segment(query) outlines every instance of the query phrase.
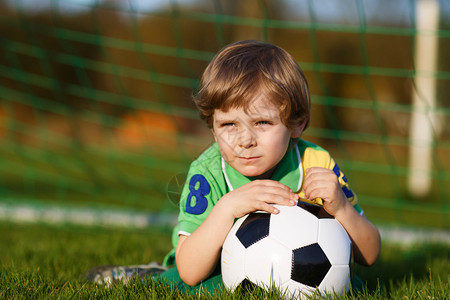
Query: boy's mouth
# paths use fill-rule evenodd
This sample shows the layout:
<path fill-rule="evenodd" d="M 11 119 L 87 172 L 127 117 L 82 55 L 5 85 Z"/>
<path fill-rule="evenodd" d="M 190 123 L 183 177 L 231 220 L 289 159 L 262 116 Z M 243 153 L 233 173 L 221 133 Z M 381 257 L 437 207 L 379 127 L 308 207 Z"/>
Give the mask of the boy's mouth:
<path fill-rule="evenodd" d="M 259 156 L 253 156 L 249 157 L 239 157 L 240 160 L 244 162 L 252 162 L 257 160 L 261 157 Z"/>

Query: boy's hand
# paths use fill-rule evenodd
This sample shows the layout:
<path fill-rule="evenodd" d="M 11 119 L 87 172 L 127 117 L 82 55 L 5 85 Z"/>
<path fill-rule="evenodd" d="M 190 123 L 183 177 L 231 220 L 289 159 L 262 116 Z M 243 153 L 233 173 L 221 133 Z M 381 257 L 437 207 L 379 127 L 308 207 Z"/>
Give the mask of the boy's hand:
<path fill-rule="evenodd" d="M 342 190 L 337 177 L 333 171 L 329 169 L 317 167 L 306 169 L 306 174 L 302 189 L 307 199 L 323 198 L 323 207 L 328 213 L 336 217 L 336 216 L 349 202 Z"/>
<path fill-rule="evenodd" d="M 279 211 L 270 204 L 276 204 L 290 206 L 295 205 L 295 201 L 298 200 L 298 195 L 285 185 L 279 182 L 271 180 L 255 180 L 240 187 L 233 191 L 228 193 L 221 198 L 217 204 L 221 206 L 221 209 L 229 211 L 233 218 L 239 218 L 249 213 L 256 211 L 264 211 L 275 214 Z"/>

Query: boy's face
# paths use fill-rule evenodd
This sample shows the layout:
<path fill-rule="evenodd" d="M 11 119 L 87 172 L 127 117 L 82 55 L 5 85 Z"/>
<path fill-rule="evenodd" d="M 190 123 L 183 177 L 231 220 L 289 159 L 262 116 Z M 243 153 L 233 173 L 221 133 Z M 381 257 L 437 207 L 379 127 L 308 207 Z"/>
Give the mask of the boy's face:
<path fill-rule="evenodd" d="M 242 174 L 246 176 L 266 178 L 270 178 L 271 174 L 286 152 L 291 137 L 293 138 L 301 136 L 303 125 L 293 129 L 288 129 L 282 122 L 278 108 L 263 96 L 260 95 L 252 100 L 246 112 L 243 108 L 233 108 L 226 112 L 221 110 L 215 110 L 213 117 L 213 126 L 212 131 L 217 142 L 222 156 L 229 165 Z"/>

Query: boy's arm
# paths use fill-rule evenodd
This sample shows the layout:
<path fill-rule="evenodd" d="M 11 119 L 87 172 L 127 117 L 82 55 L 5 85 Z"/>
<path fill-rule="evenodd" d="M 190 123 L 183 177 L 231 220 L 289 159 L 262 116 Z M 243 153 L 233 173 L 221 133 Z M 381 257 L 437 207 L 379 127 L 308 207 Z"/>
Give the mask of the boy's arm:
<path fill-rule="evenodd" d="M 271 213 L 278 213 L 278 210 L 270 204 L 291 205 L 292 207 L 299 196 L 286 186 L 276 181 L 268 180 L 256 180 L 245 185 L 223 196 L 216 204 L 201 225 L 190 236 L 182 235 L 179 238 L 176 250 L 176 263 L 181 279 L 187 284 L 192 286 L 197 284 L 208 277 L 214 269 L 218 261 L 223 243 L 236 218 L 241 217 L 251 212 L 258 211 L 265 211 Z"/>
<path fill-rule="evenodd" d="M 189 236 L 180 234 L 176 250 L 176 262 L 180 277 L 185 283 L 192 286 L 196 285 L 202 280 L 208 277 L 210 273 L 214 270 L 220 255 L 221 248 L 226 237 L 233 224 L 233 220 L 229 217 L 225 211 L 220 208 L 221 204 L 219 200 L 203 223 Z"/>
<path fill-rule="evenodd" d="M 314 167 L 306 170 L 305 180 L 303 186 L 303 191 L 307 199 L 323 198 L 324 209 L 338 220 L 346 230 L 352 241 L 354 246 L 354 257 L 356 262 L 365 265 L 372 265 L 377 259 L 380 252 L 381 244 L 379 233 L 377 229 L 364 215 L 360 215 L 354 208 L 345 195 L 334 172 L 326 168 Z"/>
<path fill-rule="evenodd" d="M 377 229 L 365 216 L 358 213 L 348 201 L 347 201 L 349 205 L 346 205 L 336 213 L 335 218 L 343 225 L 350 237 L 354 245 L 353 249 L 354 251 L 354 258 L 357 263 L 364 265 L 369 266 L 376 262 L 380 252 L 381 244 L 379 233 Z"/>

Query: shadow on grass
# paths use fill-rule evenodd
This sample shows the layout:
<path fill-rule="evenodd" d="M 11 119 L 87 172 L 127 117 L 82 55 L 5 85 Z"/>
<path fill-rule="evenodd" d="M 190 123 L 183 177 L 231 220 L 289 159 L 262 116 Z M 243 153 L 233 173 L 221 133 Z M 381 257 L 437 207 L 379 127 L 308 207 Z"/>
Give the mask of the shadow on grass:
<path fill-rule="evenodd" d="M 446 281 L 449 270 L 449 262 L 448 255 L 450 251 L 450 246 L 442 244 L 433 244 L 413 245 L 405 246 L 388 244 L 390 245 L 383 245 L 379 259 L 372 267 L 366 267 L 355 265 L 354 271 L 367 285 L 369 291 L 375 291 L 380 286 L 389 290 L 395 288 L 403 283 L 413 277 L 415 281 L 427 281 L 439 278 Z"/>

